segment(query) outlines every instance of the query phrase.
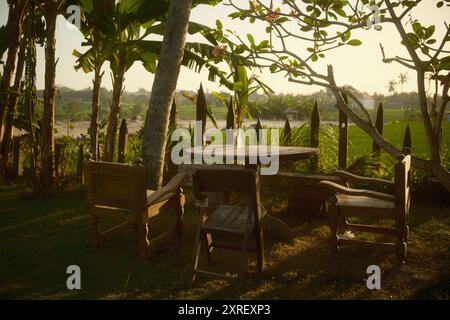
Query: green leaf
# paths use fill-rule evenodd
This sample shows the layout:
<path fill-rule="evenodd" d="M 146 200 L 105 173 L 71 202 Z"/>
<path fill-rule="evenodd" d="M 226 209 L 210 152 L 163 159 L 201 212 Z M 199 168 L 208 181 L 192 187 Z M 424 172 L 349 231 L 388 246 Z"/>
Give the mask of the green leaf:
<path fill-rule="evenodd" d="M 357 39 L 353 39 L 349 41 L 345 44 L 347 44 L 351 46 L 358 46 L 362 44 L 363 43 L 359 40 Z"/>
<path fill-rule="evenodd" d="M 251 34 L 247 34 L 247 37 L 251 45 L 254 46 L 255 42 L 254 38 Z"/>
<path fill-rule="evenodd" d="M 425 39 L 429 39 L 434 33 L 435 31 L 435 27 L 436 26 L 433 25 L 429 26 L 429 27 L 425 29 L 425 33 L 424 35 Z"/>
<path fill-rule="evenodd" d="M 223 25 L 221 21 L 222 20 L 217 19 L 216 22 L 216 26 L 218 30 L 222 30 L 223 29 Z"/>
<path fill-rule="evenodd" d="M 339 8 L 335 9 L 335 12 L 339 14 L 339 15 L 343 17 L 347 17 L 347 15 L 343 9 L 342 8 Z"/>
<path fill-rule="evenodd" d="M 343 41 L 345 42 L 349 40 L 351 35 L 351 32 L 349 31 L 345 33 L 344 36 Z"/>
<path fill-rule="evenodd" d="M 417 21 L 412 24 L 412 26 L 413 30 L 416 35 L 419 35 L 423 28 L 421 24 Z"/>
<path fill-rule="evenodd" d="M 273 63 L 270 67 L 270 71 L 273 73 L 277 70 L 278 66 L 278 65 L 277 63 Z"/>

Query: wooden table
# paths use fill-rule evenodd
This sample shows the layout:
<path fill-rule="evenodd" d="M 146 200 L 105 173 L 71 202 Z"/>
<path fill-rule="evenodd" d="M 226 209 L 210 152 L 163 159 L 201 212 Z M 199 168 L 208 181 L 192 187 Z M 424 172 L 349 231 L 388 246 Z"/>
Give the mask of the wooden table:
<path fill-rule="evenodd" d="M 258 159 L 259 146 L 250 146 L 240 147 L 228 145 L 225 145 L 221 148 L 217 146 L 214 150 L 213 156 L 217 158 L 222 156 L 224 166 L 226 163 L 227 157 L 231 158 L 231 154 L 230 151 L 233 150 L 233 155 L 234 165 L 239 160 L 243 158 L 245 159 L 245 166 L 251 168 L 260 169 L 260 164 L 258 160 L 256 163 L 251 163 L 252 158 Z M 309 159 L 317 155 L 319 150 L 316 148 L 279 146 L 278 149 L 278 161 L 293 161 Z M 264 228 L 275 233 L 281 234 L 287 237 L 292 237 L 292 229 L 282 220 L 276 217 L 267 214 L 264 219 Z M 188 149 L 187 151 L 193 158 L 203 156 L 205 148 L 200 146 Z M 270 148 L 268 148 L 268 155 L 272 157 L 275 155 L 270 153 Z M 261 151 L 264 151 L 264 147 Z"/>
<path fill-rule="evenodd" d="M 273 157 L 274 154 L 271 154 L 271 147 L 266 147 L 262 148 L 259 146 L 254 145 L 242 147 L 228 145 L 224 145 L 221 149 L 220 147 L 215 147 L 213 156 L 217 158 L 221 156 L 225 165 L 227 157 L 231 157 L 230 151 L 233 150 L 234 160 L 235 162 L 244 156 L 246 165 L 256 165 L 260 163 L 250 163 L 251 159 L 254 158 L 258 159 L 259 151 L 264 152 L 268 149 L 269 155 Z M 309 159 L 318 154 L 318 148 L 296 147 L 279 146 L 278 149 L 278 157 L 279 161 L 294 161 L 306 159 Z M 203 155 L 205 148 L 201 146 L 197 147 L 194 147 L 187 150 L 193 157 Z"/>

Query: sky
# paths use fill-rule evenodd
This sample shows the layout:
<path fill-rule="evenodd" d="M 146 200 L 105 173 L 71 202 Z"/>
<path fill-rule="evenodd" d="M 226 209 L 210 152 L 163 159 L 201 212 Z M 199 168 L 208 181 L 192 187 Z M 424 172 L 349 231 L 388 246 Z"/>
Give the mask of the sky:
<path fill-rule="evenodd" d="M 385 49 L 387 56 L 401 55 L 407 56 L 406 51 L 400 43 L 400 38 L 393 26 L 385 25 L 382 31 L 369 30 L 354 33 L 353 37 L 362 40 L 363 44 L 358 47 L 345 46 L 327 53 L 326 58 L 313 65 L 322 73 L 326 73 L 327 64 L 333 64 L 337 85 L 351 85 L 359 90 L 373 94 L 374 92 L 388 94 L 388 81 L 397 80 L 400 72 L 407 72 L 409 80 L 399 91 L 415 91 L 416 79 L 413 71 L 394 63 L 390 64 L 385 64 L 381 61 L 380 42 Z M 76 59 L 72 54 L 73 48 L 82 52 L 87 49 L 81 46 L 83 38 L 78 30 L 66 22 L 64 18 L 59 16 L 57 26 L 57 36 L 56 55 L 59 60 L 57 67 L 56 82 L 58 86 L 64 86 L 76 89 L 84 89 L 92 86 L 93 74 L 86 74 L 82 71 L 75 71 L 74 67 Z M 227 6 L 220 4 L 214 7 L 202 6 L 193 9 L 190 20 L 214 27 L 216 19 L 221 19 L 225 29 L 235 30 L 245 38 L 247 33 L 251 33 L 257 42 L 266 39 L 265 26 L 261 24 L 250 24 L 244 21 L 232 20 L 226 16 L 234 10 Z M 450 8 L 436 9 L 435 0 L 424 0 L 422 4 L 413 10 L 413 16 L 421 21 L 423 25 L 436 24 L 435 39 L 439 40 L 444 35 L 444 21 L 450 22 Z M 305 94 L 317 91 L 319 87 L 306 86 L 288 82 L 283 76 L 271 74 L 268 70 L 259 75 L 261 80 L 265 82 L 277 93 Z M 180 74 L 177 88 L 181 90 L 193 90 L 198 88 L 201 82 L 207 91 L 225 90 L 225 88 L 207 80 L 207 71 L 198 74 L 193 71 L 183 67 Z M 152 86 L 154 76 L 146 71 L 138 61 L 127 73 L 125 77 L 125 90 L 131 92 L 137 91 L 141 88 L 150 91 Z M 44 48 L 38 48 L 37 83 L 38 89 L 42 89 L 44 85 Z M 8 7 L 5 0 L 0 0 L 0 25 L 4 25 L 7 20 Z M 105 75 L 102 85 L 108 89 L 112 88 L 108 64 L 104 65 Z M 294 51 L 304 49 L 306 44 L 298 41 L 291 41 L 288 46 Z M 197 36 L 189 36 L 187 41 L 195 41 L 201 39 Z"/>

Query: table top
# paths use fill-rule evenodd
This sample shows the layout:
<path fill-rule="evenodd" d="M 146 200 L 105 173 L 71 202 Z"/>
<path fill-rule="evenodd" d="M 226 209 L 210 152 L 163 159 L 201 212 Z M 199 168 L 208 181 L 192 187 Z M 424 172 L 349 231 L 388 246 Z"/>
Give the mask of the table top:
<path fill-rule="evenodd" d="M 229 157 L 233 156 L 236 161 L 245 157 L 247 163 L 252 156 L 257 158 L 260 154 L 272 157 L 276 156 L 277 153 L 280 161 L 293 161 L 311 158 L 319 153 L 317 148 L 299 147 L 281 146 L 274 148 L 269 147 L 271 146 L 247 145 L 244 147 L 239 147 L 236 145 L 224 145 L 222 146 L 210 146 L 204 147 L 200 146 L 187 149 L 187 152 L 193 155 L 204 155 L 209 149 L 209 153 L 215 157 Z"/>

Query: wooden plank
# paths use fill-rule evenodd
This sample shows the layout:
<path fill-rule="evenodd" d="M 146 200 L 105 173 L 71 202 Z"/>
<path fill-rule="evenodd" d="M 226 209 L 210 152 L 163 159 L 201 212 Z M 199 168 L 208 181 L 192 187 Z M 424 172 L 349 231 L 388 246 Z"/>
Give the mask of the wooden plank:
<path fill-rule="evenodd" d="M 355 206 L 351 207 L 347 206 L 345 207 L 339 206 L 339 212 L 340 216 L 345 217 L 352 217 L 371 218 L 396 220 L 396 212 L 394 208 L 390 209 L 374 208 L 370 208 L 363 206 Z"/>
<path fill-rule="evenodd" d="M 364 248 L 368 248 L 375 249 L 388 252 L 395 252 L 396 250 L 396 244 L 394 243 L 387 243 L 368 241 L 359 240 L 351 239 L 345 239 L 338 237 L 338 245 L 349 246 L 355 246 Z"/>
<path fill-rule="evenodd" d="M 291 128 L 290 123 L 288 118 L 286 118 L 285 125 L 283 131 L 284 145 L 287 146 L 291 145 L 292 139 Z"/>
<path fill-rule="evenodd" d="M 238 279 L 236 278 L 239 277 L 235 274 L 231 275 L 215 273 L 202 270 L 196 270 L 197 275 L 198 275 L 210 278 L 216 278 L 229 281 L 230 280 Z"/>
<path fill-rule="evenodd" d="M 196 193 L 209 192 L 216 192 L 231 191 L 246 194 L 251 194 L 254 190 L 254 186 L 252 182 L 256 173 L 253 169 L 231 168 L 222 166 L 222 168 L 206 169 L 200 169 L 195 172 L 193 176 L 193 182 Z"/>
<path fill-rule="evenodd" d="M 346 171 L 340 170 L 335 172 L 334 171 L 334 175 L 340 178 L 341 178 L 342 181 L 347 182 L 358 184 L 365 184 L 380 185 L 388 188 L 390 190 L 388 191 L 393 191 L 395 186 L 394 182 L 388 180 L 376 178 L 363 177 L 363 176 L 356 175 Z"/>
<path fill-rule="evenodd" d="M 267 194 L 277 194 L 283 196 L 302 198 L 309 198 L 326 200 L 332 193 L 329 189 L 323 186 L 319 185 L 320 181 L 326 180 L 327 181 L 331 181 L 337 183 L 342 183 L 342 181 L 339 177 L 322 175 L 295 173 L 280 172 L 279 174 L 271 176 L 261 176 L 261 192 Z"/>
<path fill-rule="evenodd" d="M 159 189 L 154 192 L 146 199 L 145 206 L 151 206 L 155 203 L 161 201 L 168 194 L 173 194 L 177 192 L 180 185 L 182 185 L 188 176 L 186 173 L 179 173 L 169 181 L 166 185 Z"/>
<path fill-rule="evenodd" d="M 235 244 L 235 243 L 231 241 L 219 240 L 215 239 L 218 237 L 214 237 L 211 246 L 213 248 L 221 248 L 233 250 L 242 250 L 242 246 L 241 241 L 242 243 L 242 238 L 240 239 L 236 239 L 236 242 L 240 243 L 239 244 Z M 249 245 L 247 247 L 247 251 L 251 253 L 257 252 L 257 248 L 256 243 L 250 242 L 249 241 Z"/>
<path fill-rule="evenodd" d="M 379 233 L 383 234 L 396 235 L 397 233 L 396 229 L 392 228 L 368 225 L 356 224 L 346 223 L 343 227 L 345 230 L 358 231 L 362 232 Z"/>
<path fill-rule="evenodd" d="M 406 155 L 411 154 L 412 143 L 411 142 L 411 136 L 409 124 L 408 124 L 405 130 L 403 142 L 402 152 Z"/>

